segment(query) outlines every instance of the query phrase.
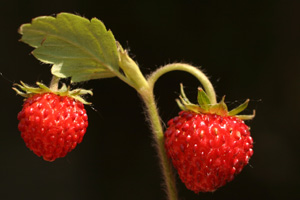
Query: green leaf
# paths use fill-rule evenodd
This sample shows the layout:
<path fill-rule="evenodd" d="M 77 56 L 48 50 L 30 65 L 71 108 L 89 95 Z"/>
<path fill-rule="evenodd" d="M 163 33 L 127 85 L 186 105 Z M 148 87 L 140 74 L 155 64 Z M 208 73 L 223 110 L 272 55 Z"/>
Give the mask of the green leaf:
<path fill-rule="evenodd" d="M 66 13 L 59 13 L 56 17 L 48 16 L 44 16 L 33 19 L 31 24 L 24 24 L 20 27 L 19 32 L 22 36 L 21 40 L 36 49 L 31 53 L 39 60 L 48 64 L 53 64 L 52 71 L 53 74 L 61 78 L 72 77 L 72 82 L 88 81 L 86 80 L 113 77 L 120 73 L 118 62 L 119 58 L 115 39 L 111 31 L 108 31 L 102 22 L 95 18 L 89 20 L 83 17 L 77 15 Z"/>

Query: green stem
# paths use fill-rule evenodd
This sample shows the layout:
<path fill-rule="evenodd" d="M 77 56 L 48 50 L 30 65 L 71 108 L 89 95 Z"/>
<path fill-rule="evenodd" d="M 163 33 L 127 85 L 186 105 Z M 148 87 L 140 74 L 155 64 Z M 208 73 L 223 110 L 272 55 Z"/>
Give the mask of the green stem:
<path fill-rule="evenodd" d="M 159 77 L 168 72 L 177 70 L 184 71 L 185 71 L 193 75 L 200 81 L 204 88 L 205 92 L 206 92 L 209 99 L 212 104 L 216 104 L 217 103 L 216 99 L 216 95 L 213 87 L 211 83 L 207 77 L 202 71 L 197 68 L 187 64 L 181 63 L 176 63 L 172 64 L 166 65 L 158 69 L 154 72 L 148 77 L 148 83 L 151 89 L 152 88 L 153 90 L 155 82 L 157 81 Z"/>
<path fill-rule="evenodd" d="M 160 159 L 160 164 L 162 171 L 166 189 L 167 197 L 168 195 L 168 200 L 178 200 L 178 196 L 177 193 L 175 176 L 173 172 L 172 166 L 167 156 L 164 145 L 164 135 L 163 130 L 155 101 L 154 95 L 153 94 L 153 90 L 148 87 L 143 89 L 139 90 L 139 92 L 143 100 L 147 109 L 147 114 L 150 121 L 153 134 L 156 145 L 158 155 Z"/>
<path fill-rule="evenodd" d="M 177 200 L 177 194 L 175 177 L 172 170 L 172 166 L 166 154 L 164 144 L 164 135 L 162 126 L 155 100 L 153 92 L 153 88 L 149 87 L 149 84 L 141 72 L 137 64 L 128 56 L 127 52 L 121 49 L 120 54 L 120 64 L 119 62 L 120 67 L 123 71 L 127 78 L 128 82 L 130 82 L 132 87 L 136 89 L 141 96 L 145 104 L 146 108 L 146 113 L 151 125 L 154 139 L 156 143 L 157 151 L 158 155 L 160 159 L 160 164 L 162 171 L 165 184 L 165 187 L 168 198 L 168 200 Z"/>
<path fill-rule="evenodd" d="M 51 91 L 55 91 L 54 92 L 58 90 L 58 86 L 60 78 L 56 76 L 53 75 L 50 83 L 50 87 L 49 87 Z"/>
<path fill-rule="evenodd" d="M 132 86 L 136 89 L 141 96 L 145 104 L 148 118 L 149 118 L 152 129 L 154 139 L 156 143 L 157 150 L 164 179 L 168 200 L 178 200 L 178 198 L 176 186 L 176 182 L 172 166 L 167 156 L 166 151 L 164 145 L 164 134 L 153 92 L 155 82 L 157 81 L 159 77 L 168 72 L 176 70 L 179 70 L 188 72 L 195 76 L 201 83 L 203 86 L 211 103 L 216 104 L 216 96 L 212 85 L 209 80 L 205 75 L 205 74 L 198 69 L 192 66 L 186 64 L 178 63 L 167 65 L 157 70 L 148 77 L 148 80 L 146 80 L 140 71 L 137 65 L 131 59 L 127 58 L 128 54 L 124 54 L 123 61 L 121 66 L 127 76 L 133 84 Z"/>

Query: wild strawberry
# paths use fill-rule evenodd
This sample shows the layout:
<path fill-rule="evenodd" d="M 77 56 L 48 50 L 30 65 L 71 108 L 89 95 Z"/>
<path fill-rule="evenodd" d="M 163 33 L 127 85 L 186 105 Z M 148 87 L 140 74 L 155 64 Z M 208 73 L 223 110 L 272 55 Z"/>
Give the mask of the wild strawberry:
<path fill-rule="evenodd" d="M 199 88 L 198 99 L 199 105 L 191 104 L 185 95 L 182 88 L 181 102 L 177 101 L 179 106 L 183 109 L 178 116 L 172 119 L 168 123 L 168 127 L 165 133 L 165 147 L 168 155 L 171 159 L 174 166 L 177 170 L 180 178 L 187 188 L 195 192 L 211 192 L 224 185 L 233 179 L 235 175 L 241 172 L 244 166 L 248 164 L 250 158 L 253 154 L 253 141 L 250 135 L 249 128 L 241 119 L 252 119 L 255 115 L 247 116 L 238 116 L 236 115 L 247 107 L 248 99 L 245 103 L 229 112 L 223 98 L 221 102 L 211 106 L 208 98 L 203 90 Z"/>
<path fill-rule="evenodd" d="M 27 98 L 23 105 L 23 109 L 19 112 L 18 117 L 19 123 L 18 128 L 27 147 L 31 150 L 38 156 L 42 156 L 44 160 L 53 161 L 58 158 L 66 156 L 66 154 L 75 148 L 82 140 L 88 125 L 88 118 L 82 101 L 86 103 L 79 95 L 90 93 L 89 91 L 79 89 L 71 91 L 64 86 L 59 90 L 54 92 L 41 83 L 37 83 L 40 88 L 33 88 L 21 82 L 23 84 L 18 86 L 27 93 L 21 92 L 14 88 L 17 92 L 19 94 Z"/>

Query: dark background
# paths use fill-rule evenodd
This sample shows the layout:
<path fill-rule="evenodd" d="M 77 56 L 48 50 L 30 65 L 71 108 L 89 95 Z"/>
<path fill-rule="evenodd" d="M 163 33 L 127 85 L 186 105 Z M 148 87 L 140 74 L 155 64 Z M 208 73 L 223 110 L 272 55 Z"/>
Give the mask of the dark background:
<path fill-rule="evenodd" d="M 138 200 L 161 200 L 166 198 L 161 186 L 162 181 L 157 159 L 148 125 L 145 121 L 142 102 L 134 90 L 116 78 L 90 81 L 79 86 L 93 89 L 95 95 L 87 100 L 94 102 L 92 107 L 87 106 L 90 125 L 83 141 L 76 149 L 65 157 L 50 163 L 39 158 L 26 148 L 18 130 L 16 117 L 21 108 L 22 98 L 11 89 L 12 84 L 21 80 L 31 85 L 37 81 L 50 82 L 50 66 L 42 64 L 31 55 L 32 48 L 18 41 L 21 37 L 17 32 L 19 26 L 24 23 L 29 23 L 34 17 L 65 12 L 77 13 L 88 18 L 96 17 L 104 22 L 107 27 L 112 30 L 117 40 L 125 47 L 130 49 L 130 54 L 139 64 L 143 73 L 148 74 L 160 66 L 174 62 L 185 62 L 202 67 L 210 77 L 219 97 L 226 94 L 227 102 L 230 108 L 250 97 L 251 103 L 245 113 L 251 113 L 253 108 L 257 110 L 257 115 L 253 121 L 248 122 L 254 141 L 254 154 L 248 166 L 230 183 L 213 193 L 197 194 L 187 190 L 181 182 L 177 180 L 180 200 L 261 199 L 300 199 L 299 169 L 300 113 L 300 79 L 300 2 L 269 0 L 258 1 L 160 0 L 145 1 L 141 0 L 122 1 L 58 0 L 46 1 L 28 0 L 2 0 L 0 8 L 1 29 L 0 34 L 1 47 L 0 84 L 1 91 L 0 188 L 0 200 L 48 200 L 52 199 L 65 200 L 125 199 Z M 172 72 L 160 78 L 155 88 L 155 92 L 161 116 L 164 122 L 176 115 L 179 110 L 174 100 L 178 97 L 180 81 L 186 86 L 186 92 L 191 101 L 195 102 L 198 81 L 186 72 Z"/>

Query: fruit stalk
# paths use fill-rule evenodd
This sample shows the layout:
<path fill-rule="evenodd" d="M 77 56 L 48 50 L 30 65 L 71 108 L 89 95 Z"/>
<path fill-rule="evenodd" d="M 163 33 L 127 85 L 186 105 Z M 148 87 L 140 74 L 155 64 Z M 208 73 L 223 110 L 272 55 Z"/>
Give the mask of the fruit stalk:
<path fill-rule="evenodd" d="M 59 90 L 58 89 L 59 83 L 60 78 L 54 75 L 53 74 L 50 84 L 50 90 L 55 91 Z"/>
<path fill-rule="evenodd" d="M 204 88 L 205 92 L 206 92 L 211 104 L 216 104 L 217 102 L 216 98 L 216 94 L 213 87 L 211 83 L 205 74 L 199 69 L 193 66 L 187 64 L 181 63 L 172 63 L 174 64 L 169 64 L 162 67 L 158 69 L 149 76 L 147 80 L 148 80 L 149 87 L 153 89 L 155 83 L 158 79 L 159 77 L 168 72 L 177 70 L 182 71 L 188 72 L 189 73 L 196 77 L 200 82 Z"/>
<path fill-rule="evenodd" d="M 153 87 L 149 87 L 149 83 L 148 82 L 140 70 L 138 66 L 128 55 L 126 51 L 125 51 L 119 46 L 120 55 L 120 59 L 119 64 L 127 78 L 127 83 L 132 83 L 128 85 L 133 87 L 140 95 L 145 105 L 146 109 L 146 117 L 149 119 L 152 130 L 153 136 L 157 149 L 158 156 L 160 160 L 160 164 L 162 172 L 165 185 L 165 189 L 167 194 L 168 200 L 178 200 L 177 195 L 175 176 L 174 176 L 171 163 L 168 158 L 164 146 L 164 136 L 163 129 L 161 123 L 153 92 Z"/>
<path fill-rule="evenodd" d="M 155 82 L 159 79 L 159 77 L 168 72 L 178 70 L 187 72 L 195 76 L 200 82 L 206 91 L 209 99 L 212 103 L 216 103 L 216 95 L 213 87 L 211 83 L 204 73 L 197 68 L 187 64 L 179 63 L 174 63 L 162 67 L 157 70 L 150 75 L 147 80 L 147 86 L 141 87 L 138 89 L 136 88 L 143 100 L 147 109 L 146 112 L 151 124 L 153 134 L 157 149 L 158 155 L 160 159 L 161 168 L 162 170 L 166 187 L 166 190 L 169 200 L 177 200 L 178 198 L 175 178 L 170 160 L 168 159 L 164 145 L 164 134 L 161 122 L 155 100 L 153 92 Z"/>
<path fill-rule="evenodd" d="M 168 197 L 168 200 L 177 200 L 178 198 L 176 186 L 176 182 L 171 163 L 168 158 L 164 147 L 164 135 L 163 130 L 155 101 L 154 94 L 153 96 L 153 91 L 148 88 L 147 89 L 141 90 L 139 92 L 144 102 L 146 107 L 146 111 L 148 118 L 149 118 L 152 130 L 154 139 L 156 143 L 156 145 L 158 156 L 160 160 L 160 164 L 164 179 L 166 192 Z"/>

